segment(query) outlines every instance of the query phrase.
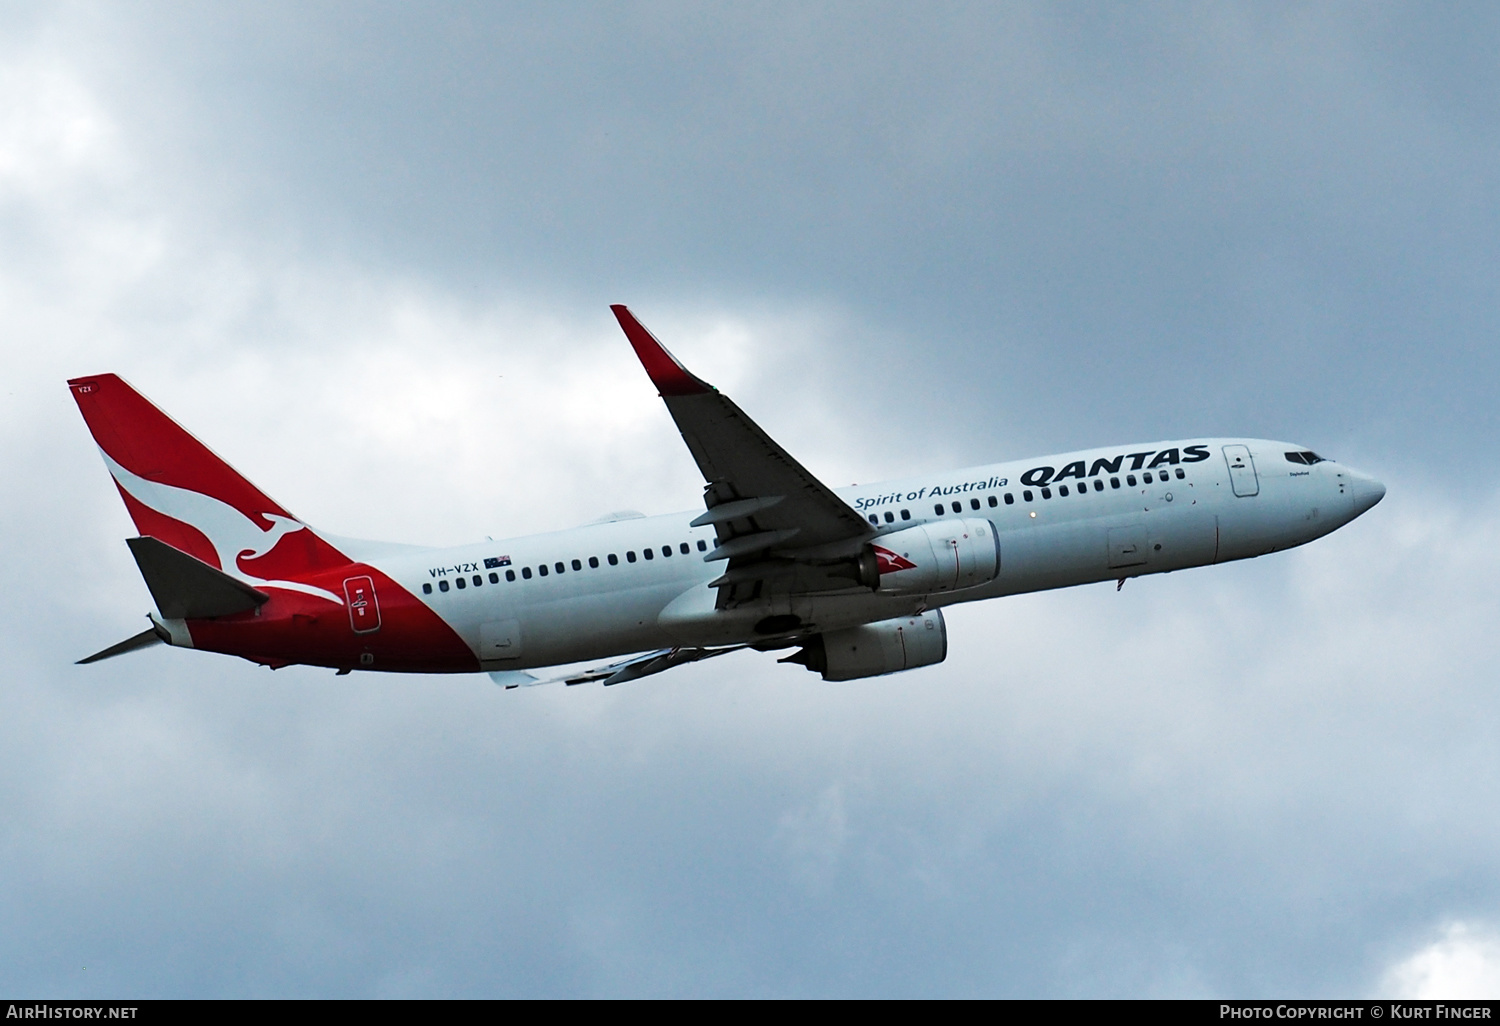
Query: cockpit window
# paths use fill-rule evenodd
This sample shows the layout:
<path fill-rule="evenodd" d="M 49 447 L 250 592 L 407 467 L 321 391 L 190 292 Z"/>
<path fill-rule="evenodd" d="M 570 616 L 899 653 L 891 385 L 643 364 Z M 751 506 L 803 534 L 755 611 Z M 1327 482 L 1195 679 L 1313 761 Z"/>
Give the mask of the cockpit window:
<path fill-rule="evenodd" d="M 1284 455 L 1288 462 L 1310 466 L 1325 461 L 1325 458 L 1312 451 L 1303 451 L 1299 452 L 1286 452 Z"/>

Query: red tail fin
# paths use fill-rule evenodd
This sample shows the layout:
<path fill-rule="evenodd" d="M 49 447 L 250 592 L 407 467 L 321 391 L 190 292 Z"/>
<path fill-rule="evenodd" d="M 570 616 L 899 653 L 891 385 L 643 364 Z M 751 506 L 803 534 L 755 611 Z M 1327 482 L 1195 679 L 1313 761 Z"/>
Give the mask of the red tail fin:
<path fill-rule="evenodd" d="M 69 384 L 83 416 L 102 453 L 140 534 L 158 539 L 236 577 L 253 582 L 296 581 L 322 570 L 347 564 L 349 560 L 267 496 L 118 377 L 108 374 L 70 380 Z"/>

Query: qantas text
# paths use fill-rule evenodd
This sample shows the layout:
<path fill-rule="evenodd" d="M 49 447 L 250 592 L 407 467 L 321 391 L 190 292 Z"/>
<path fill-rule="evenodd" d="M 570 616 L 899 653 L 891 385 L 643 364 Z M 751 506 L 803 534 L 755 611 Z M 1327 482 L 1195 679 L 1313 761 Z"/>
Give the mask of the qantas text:
<path fill-rule="evenodd" d="M 1195 444 L 1182 449 L 1172 448 L 1116 455 L 1112 459 L 1095 458 L 1091 465 L 1082 460 L 1071 462 L 1059 470 L 1050 466 L 1043 466 L 1030 469 L 1021 475 L 1022 484 L 1038 488 L 1067 478 L 1083 479 L 1104 473 L 1117 474 L 1123 469 L 1135 471 L 1182 463 L 1193 463 L 1210 459 L 1210 453 L 1205 445 Z M 1129 465 L 1123 465 L 1128 458 Z"/>

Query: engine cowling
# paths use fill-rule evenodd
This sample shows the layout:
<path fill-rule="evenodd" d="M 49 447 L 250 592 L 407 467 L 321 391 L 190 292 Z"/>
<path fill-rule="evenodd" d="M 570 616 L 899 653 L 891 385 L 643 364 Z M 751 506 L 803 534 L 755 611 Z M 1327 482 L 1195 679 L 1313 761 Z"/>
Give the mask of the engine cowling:
<path fill-rule="evenodd" d="M 931 610 L 915 616 L 897 618 L 825 633 L 814 637 L 796 654 L 781 661 L 800 663 L 829 681 L 844 681 L 882 675 L 939 663 L 946 658 L 947 647 L 946 626 L 940 610 Z"/>
<path fill-rule="evenodd" d="M 1000 569 L 1000 555 L 997 532 L 988 520 L 967 518 L 938 521 L 879 536 L 872 544 L 878 563 L 880 592 L 898 594 L 928 594 L 958 590 L 983 584 L 995 579 Z"/>

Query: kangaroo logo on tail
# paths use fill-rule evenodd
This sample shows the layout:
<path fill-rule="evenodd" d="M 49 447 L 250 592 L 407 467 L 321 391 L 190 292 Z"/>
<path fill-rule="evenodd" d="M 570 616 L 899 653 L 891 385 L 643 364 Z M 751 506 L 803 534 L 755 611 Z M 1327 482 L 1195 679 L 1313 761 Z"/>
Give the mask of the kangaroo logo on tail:
<path fill-rule="evenodd" d="M 306 582 L 305 578 L 349 565 L 350 560 L 273 501 L 116 375 L 102 375 L 70 382 L 76 400 L 140 533 L 183 551 L 252 586 L 296 591 L 344 606 L 343 596 Z"/>
<path fill-rule="evenodd" d="M 254 586 L 280 588 L 324 598 L 343 606 L 343 599 L 332 592 L 295 581 L 261 578 L 246 572 L 240 561 L 257 560 L 273 551 L 286 534 L 307 529 L 306 525 L 291 517 L 275 513 L 258 514 L 273 524 L 269 531 L 261 529 L 253 519 L 231 505 L 199 492 L 147 480 L 127 470 L 105 453 L 104 459 L 119 487 L 138 502 L 157 513 L 196 528 L 208 538 L 218 557 L 219 569 Z"/>

